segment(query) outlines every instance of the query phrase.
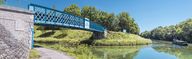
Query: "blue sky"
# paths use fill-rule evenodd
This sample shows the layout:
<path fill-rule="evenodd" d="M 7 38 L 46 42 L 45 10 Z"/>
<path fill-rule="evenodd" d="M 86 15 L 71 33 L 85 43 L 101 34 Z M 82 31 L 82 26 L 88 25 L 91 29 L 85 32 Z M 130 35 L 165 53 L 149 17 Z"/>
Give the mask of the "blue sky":
<path fill-rule="evenodd" d="M 163 26 L 174 25 L 180 22 L 192 17 L 192 0 L 7 0 L 6 4 L 8 5 L 15 6 L 23 8 L 27 8 L 27 5 L 31 3 L 42 5 L 48 7 L 52 7 L 50 6 L 55 5 L 56 7 L 56 9 L 61 10 L 66 7 L 72 4 L 76 4 L 80 7 L 82 8 L 84 6 L 94 6 L 99 9 L 104 11 L 117 14 L 123 11 L 127 12 L 134 18 L 136 22 L 139 26 L 142 32 L 146 30 L 150 30 L 155 28 L 159 26 Z"/>

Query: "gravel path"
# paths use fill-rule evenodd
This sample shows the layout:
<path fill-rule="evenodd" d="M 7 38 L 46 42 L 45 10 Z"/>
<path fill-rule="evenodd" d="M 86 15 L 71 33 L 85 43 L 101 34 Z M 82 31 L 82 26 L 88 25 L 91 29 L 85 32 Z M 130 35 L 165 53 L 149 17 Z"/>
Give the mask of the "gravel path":
<path fill-rule="evenodd" d="M 39 51 L 41 56 L 40 59 L 75 59 L 73 57 L 69 56 L 65 53 L 63 53 L 49 49 L 45 48 L 40 48 L 42 47 L 38 48 L 34 48 Z"/>

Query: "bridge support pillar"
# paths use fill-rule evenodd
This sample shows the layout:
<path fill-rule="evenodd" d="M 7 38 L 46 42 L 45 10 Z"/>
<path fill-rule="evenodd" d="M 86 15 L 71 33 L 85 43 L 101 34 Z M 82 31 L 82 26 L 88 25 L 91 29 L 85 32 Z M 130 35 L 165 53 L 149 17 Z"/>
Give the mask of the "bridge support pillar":
<path fill-rule="evenodd" d="M 107 36 L 107 30 L 103 31 L 105 32 L 98 32 L 94 31 L 92 35 L 92 39 L 100 39 L 108 37 Z"/>
<path fill-rule="evenodd" d="M 7 6 L 0 6 L 0 59 L 28 59 L 29 52 L 31 48 L 32 35 L 33 23 L 34 25 L 33 19 L 34 17 L 32 12 L 24 9 L 18 8 Z"/>

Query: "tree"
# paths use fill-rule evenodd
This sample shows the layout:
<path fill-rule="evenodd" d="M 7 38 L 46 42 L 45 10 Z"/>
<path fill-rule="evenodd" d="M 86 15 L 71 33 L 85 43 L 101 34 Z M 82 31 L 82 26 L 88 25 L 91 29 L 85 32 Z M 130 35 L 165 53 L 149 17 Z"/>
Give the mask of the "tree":
<path fill-rule="evenodd" d="M 129 21 L 131 19 L 126 12 L 123 12 L 119 14 L 118 18 L 120 21 L 119 25 L 121 28 L 121 30 L 124 29 L 128 30 L 130 28 L 127 28 L 131 25 L 128 23 L 128 19 Z"/>
<path fill-rule="evenodd" d="M 115 31 L 119 31 L 120 30 L 119 23 L 120 22 L 118 18 L 112 13 L 113 14 L 109 14 L 108 20 L 109 24 L 108 26 L 108 30 Z"/>
<path fill-rule="evenodd" d="M 176 25 L 173 25 L 164 27 L 160 26 L 152 30 L 153 31 L 145 32 L 141 33 L 141 36 L 148 38 L 161 40 L 165 40 L 172 41 L 172 39 L 176 38 L 180 40 L 183 40 L 188 42 L 192 42 L 192 34 L 191 36 L 192 32 L 192 19 L 188 19 L 188 20 L 182 22 Z"/>
<path fill-rule="evenodd" d="M 89 6 L 85 6 L 80 10 L 82 11 L 78 11 L 81 9 L 77 7 L 79 6 L 77 6 L 73 4 L 73 5 L 70 6 L 66 8 L 65 9 L 64 11 L 72 14 L 79 15 L 79 12 L 81 17 L 90 19 L 92 21 L 102 25 L 108 29 L 108 30 L 113 31 L 121 31 L 122 29 L 126 29 L 128 33 L 139 34 L 140 31 L 138 26 L 135 22 L 133 18 L 129 16 L 127 12 L 124 12 L 120 13 L 117 17 L 114 13 L 110 13 L 96 9 L 95 7 Z"/>
<path fill-rule="evenodd" d="M 81 16 L 81 11 L 79 7 L 75 4 L 72 4 L 72 5 L 64 9 L 64 11 L 73 15 L 80 16 Z"/>
<path fill-rule="evenodd" d="M 95 7 L 88 6 L 84 6 L 86 7 L 83 7 L 81 11 L 81 15 L 82 17 L 90 19 L 90 20 L 95 22 L 99 22 L 98 18 L 99 20 L 100 16 L 100 13 L 102 12 L 98 11 Z"/>
<path fill-rule="evenodd" d="M 140 34 L 140 35 L 146 38 L 150 38 L 151 36 L 151 32 L 149 31 L 145 31 Z"/>
<path fill-rule="evenodd" d="M 136 24 L 134 18 L 131 19 L 133 20 L 131 24 L 132 24 L 133 28 L 131 32 L 135 34 L 139 34 L 140 30 L 140 29 L 137 23 Z"/>
<path fill-rule="evenodd" d="M 119 14 L 118 17 L 118 18 L 120 21 L 119 25 L 121 30 L 126 29 L 128 33 L 138 34 L 139 33 L 139 29 L 138 26 L 134 21 L 134 19 L 129 16 L 127 12 L 123 12 Z"/>
<path fill-rule="evenodd" d="M 109 28 L 110 24 L 109 19 L 107 19 L 111 16 L 106 12 L 102 11 L 98 11 L 97 14 L 98 12 L 97 17 L 95 22 L 99 23 L 108 28 Z"/>
<path fill-rule="evenodd" d="M 187 19 L 189 20 L 184 21 L 179 24 L 179 27 L 183 30 L 179 32 L 181 32 L 180 35 L 182 39 L 183 37 L 183 40 L 190 42 L 192 42 L 192 19 Z"/>
<path fill-rule="evenodd" d="M 81 15 L 83 17 L 88 18 L 92 21 L 103 25 L 104 26 L 109 30 L 116 31 L 118 31 L 120 27 L 119 27 L 118 23 L 119 25 L 119 19 L 112 13 L 110 14 L 104 11 L 99 10 L 94 7 L 88 6 L 84 6 L 86 7 L 82 7 L 84 8 L 80 11 L 82 12 Z"/>

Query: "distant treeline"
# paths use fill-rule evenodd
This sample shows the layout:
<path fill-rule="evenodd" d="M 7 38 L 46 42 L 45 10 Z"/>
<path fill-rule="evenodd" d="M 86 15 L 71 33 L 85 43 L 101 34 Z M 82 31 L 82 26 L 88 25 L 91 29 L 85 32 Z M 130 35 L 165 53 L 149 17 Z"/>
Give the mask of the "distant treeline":
<path fill-rule="evenodd" d="M 186 41 L 192 43 L 192 19 L 188 19 L 188 20 L 182 22 L 176 25 L 173 25 L 164 27 L 160 26 L 150 31 L 146 31 L 142 33 L 141 32 L 141 36 L 143 36 L 143 37 L 152 39 L 165 40 L 172 41 L 173 38 L 174 40 L 174 38 Z"/>
<path fill-rule="evenodd" d="M 110 13 L 103 11 L 97 9 L 97 8 L 90 6 L 84 6 L 81 10 L 76 4 L 72 4 L 71 6 L 65 8 L 64 11 L 71 14 L 85 18 L 89 18 L 92 21 L 100 24 L 106 27 L 108 29 L 106 30 L 115 31 L 122 31 L 123 29 L 127 29 L 125 30 L 129 33 L 138 34 L 140 31 L 138 26 L 135 22 L 133 18 L 129 16 L 130 15 L 126 12 L 121 12 L 120 14 L 116 15 L 114 13 Z"/>

